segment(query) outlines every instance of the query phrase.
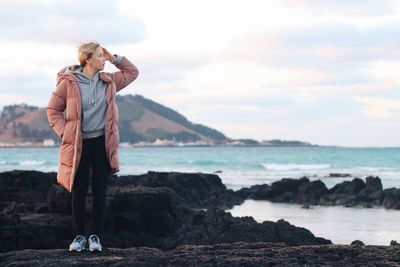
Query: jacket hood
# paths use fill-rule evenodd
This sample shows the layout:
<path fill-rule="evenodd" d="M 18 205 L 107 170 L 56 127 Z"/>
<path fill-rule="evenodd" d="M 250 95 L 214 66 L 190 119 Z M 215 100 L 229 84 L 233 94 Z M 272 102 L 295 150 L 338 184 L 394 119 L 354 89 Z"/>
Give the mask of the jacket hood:
<path fill-rule="evenodd" d="M 71 73 L 76 76 L 76 77 L 79 82 L 79 83 L 84 84 L 96 83 L 99 78 L 99 72 L 96 72 L 92 79 L 89 78 L 83 74 L 83 67 L 81 66 L 75 67 L 77 66 L 70 66 L 72 67 L 67 67 L 65 72 L 67 73 Z"/>
<path fill-rule="evenodd" d="M 83 67 L 79 65 L 70 65 L 72 66 L 67 66 L 61 69 L 57 74 L 56 86 L 57 85 L 64 79 L 67 78 L 72 81 L 89 84 L 90 83 L 90 79 L 83 74 L 82 71 Z M 97 72 L 93 78 L 97 81 L 99 79 L 104 81 L 105 82 L 110 83 L 111 81 L 110 77 L 103 72 Z"/>
<path fill-rule="evenodd" d="M 74 66 L 69 66 L 62 68 L 57 74 L 56 83 L 57 87 L 61 81 L 67 78 L 68 79 L 72 81 L 76 81 L 77 83 L 77 78 L 73 75 L 71 71 L 68 71 L 75 69 L 79 67 L 79 65 L 72 65 Z"/>

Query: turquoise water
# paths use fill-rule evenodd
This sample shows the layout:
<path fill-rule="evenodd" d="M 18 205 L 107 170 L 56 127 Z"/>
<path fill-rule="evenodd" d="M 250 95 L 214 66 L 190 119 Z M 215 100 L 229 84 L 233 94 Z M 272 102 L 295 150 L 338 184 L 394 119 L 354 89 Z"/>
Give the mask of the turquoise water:
<path fill-rule="evenodd" d="M 328 147 L 138 147 L 130 148 L 120 147 L 120 175 L 131 174 L 142 174 L 150 170 L 157 171 L 199 172 L 212 173 L 217 172 L 228 188 L 237 189 L 255 184 L 266 183 L 271 183 L 282 178 L 297 178 L 308 175 L 312 179 L 321 179 L 330 187 L 337 183 L 351 178 L 329 178 L 329 173 L 348 173 L 355 177 L 364 178 L 369 175 L 378 176 L 382 179 L 384 188 L 395 187 L 400 187 L 400 148 L 350 148 Z M 32 169 L 42 171 L 56 171 L 58 163 L 58 148 L 0 148 L 0 171 L 6 171 L 16 169 Z"/>

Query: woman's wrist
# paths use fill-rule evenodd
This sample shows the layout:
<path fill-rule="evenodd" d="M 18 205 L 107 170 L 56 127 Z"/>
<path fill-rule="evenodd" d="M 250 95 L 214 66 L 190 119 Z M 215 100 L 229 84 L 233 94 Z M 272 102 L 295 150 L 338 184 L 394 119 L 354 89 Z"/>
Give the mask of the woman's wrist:
<path fill-rule="evenodd" d="M 114 60 L 118 57 L 114 54 L 115 55 L 111 54 L 110 54 L 110 58 L 109 61 L 111 62 L 116 61 Z"/>
<path fill-rule="evenodd" d="M 116 54 L 113 55 L 114 59 L 109 61 L 113 64 L 119 64 L 121 62 L 122 58 L 123 57 Z"/>

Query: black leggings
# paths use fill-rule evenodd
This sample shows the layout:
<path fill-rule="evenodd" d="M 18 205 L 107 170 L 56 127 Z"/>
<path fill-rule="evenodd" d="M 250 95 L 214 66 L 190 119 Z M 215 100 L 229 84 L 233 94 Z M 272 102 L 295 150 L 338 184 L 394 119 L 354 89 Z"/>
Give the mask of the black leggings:
<path fill-rule="evenodd" d="M 98 137 L 83 139 L 82 151 L 80 161 L 75 178 L 72 190 L 72 213 L 76 234 L 77 235 L 85 235 L 86 198 L 89 180 L 89 168 L 92 164 L 93 172 L 91 179 L 91 184 L 93 199 L 92 221 L 91 225 L 90 234 L 101 235 L 104 217 L 104 212 L 106 201 L 106 193 L 107 181 L 111 170 L 105 149 L 105 136 L 103 135 Z"/>

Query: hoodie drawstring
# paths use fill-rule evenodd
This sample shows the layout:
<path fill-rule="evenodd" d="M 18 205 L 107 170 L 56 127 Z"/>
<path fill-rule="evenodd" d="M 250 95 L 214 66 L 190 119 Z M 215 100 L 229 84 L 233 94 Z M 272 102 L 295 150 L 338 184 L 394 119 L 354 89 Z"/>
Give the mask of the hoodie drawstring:
<path fill-rule="evenodd" d="M 91 81 L 89 78 L 89 88 L 90 92 L 89 99 L 89 104 L 88 102 L 89 106 L 89 108 L 92 102 L 92 90 L 91 85 Z"/>
<path fill-rule="evenodd" d="M 94 85 L 92 89 L 92 80 L 93 79 L 89 79 L 90 96 L 89 99 L 89 106 L 94 104 L 94 106 L 97 106 L 97 91 L 95 87 L 95 81 L 93 84 Z M 93 97 L 94 95 L 94 99 L 92 99 Z"/>
<path fill-rule="evenodd" d="M 97 105 L 97 91 L 94 85 L 94 94 L 95 92 L 94 96 L 95 98 L 94 101 L 96 107 Z"/>

